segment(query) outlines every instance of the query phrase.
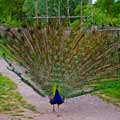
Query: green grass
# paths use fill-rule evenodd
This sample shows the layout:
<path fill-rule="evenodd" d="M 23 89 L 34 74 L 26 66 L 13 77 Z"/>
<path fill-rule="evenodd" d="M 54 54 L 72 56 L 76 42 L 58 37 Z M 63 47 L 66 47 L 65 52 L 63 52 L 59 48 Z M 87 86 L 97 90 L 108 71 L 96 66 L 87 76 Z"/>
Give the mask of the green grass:
<path fill-rule="evenodd" d="M 3 52 L 4 53 L 6 54 L 8 59 L 11 59 L 11 56 L 10 58 L 11 54 L 10 52 L 3 44 L 2 46 L 2 41 L 3 43 L 4 39 L 0 39 L 0 58 L 4 57 L 3 56 Z"/>
<path fill-rule="evenodd" d="M 113 98 L 120 99 L 120 88 L 119 88 L 115 87 L 117 88 L 105 89 L 107 90 L 102 90 L 101 93 L 106 94 L 104 95 L 109 96 Z"/>
<path fill-rule="evenodd" d="M 8 57 L 10 58 L 10 54 L 8 50 L 6 48 L 2 47 L 1 46 L 0 44 L 0 58 L 4 57 L 3 56 L 3 54 L 4 52 L 7 56 Z"/>
<path fill-rule="evenodd" d="M 2 58 L 2 54 L 7 52 L 6 51 L 6 50 L 0 47 L 0 58 Z"/>
<path fill-rule="evenodd" d="M 107 89 L 102 89 L 98 92 L 95 93 L 95 95 L 96 95 L 100 98 L 109 103 L 113 103 L 115 105 L 120 106 L 120 80 L 113 80 L 115 81 L 105 82 L 101 83 L 103 84 L 99 84 L 96 86 L 104 88 L 105 86 L 106 88 Z"/>
<path fill-rule="evenodd" d="M 24 100 L 16 89 L 17 89 L 17 88 L 16 84 L 7 78 L 3 76 L 0 74 L 0 113 L 9 113 L 13 112 L 11 113 L 23 111 L 26 109 L 30 109 L 29 110 L 35 111 L 35 107 L 30 104 L 29 104 Z"/>
<path fill-rule="evenodd" d="M 104 88 L 104 87 L 107 88 L 100 91 L 101 93 L 114 98 L 120 99 L 120 80 L 113 80 L 115 81 L 105 82 L 104 82 L 98 86 Z"/>

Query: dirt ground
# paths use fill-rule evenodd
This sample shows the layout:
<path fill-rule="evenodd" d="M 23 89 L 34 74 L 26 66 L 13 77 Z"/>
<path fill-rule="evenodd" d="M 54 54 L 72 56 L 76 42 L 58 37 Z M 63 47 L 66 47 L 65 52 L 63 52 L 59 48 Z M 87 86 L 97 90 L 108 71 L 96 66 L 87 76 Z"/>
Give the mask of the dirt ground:
<path fill-rule="evenodd" d="M 6 68 L 7 64 L 3 61 L 5 60 L 0 60 L 0 73 L 1 73 L 6 76 L 7 76 L 15 82 L 18 86 L 18 90 L 24 98 L 27 101 L 32 104 L 36 106 L 37 112 L 29 111 L 22 113 L 22 115 L 14 116 L 10 115 L 0 114 L 0 120 L 120 120 L 120 108 L 118 108 L 114 106 L 111 104 L 104 103 L 103 101 L 94 96 L 88 95 L 87 95 L 80 97 L 76 97 L 71 99 L 65 100 L 65 103 L 59 107 L 61 108 L 59 109 L 58 110 L 56 105 L 56 112 L 52 112 L 52 107 L 49 103 L 49 100 L 46 96 L 45 98 L 41 97 L 35 93 L 32 89 L 25 85 L 24 83 L 20 82 L 19 78 L 13 73 L 7 70 Z"/>

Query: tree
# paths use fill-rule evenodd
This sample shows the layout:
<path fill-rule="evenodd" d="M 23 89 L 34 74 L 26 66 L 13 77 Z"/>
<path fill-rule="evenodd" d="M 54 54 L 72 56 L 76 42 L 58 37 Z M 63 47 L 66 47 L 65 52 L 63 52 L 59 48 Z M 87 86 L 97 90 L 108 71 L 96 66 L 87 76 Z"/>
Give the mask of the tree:
<path fill-rule="evenodd" d="M 120 15 L 120 1 L 117 2 L 116 1 L 112 7 L 111 11 L 111 15 L 114 17 L 119 17 Z"/>
<path fill-rule="evenodd" d="M 114 5 L 114 0 L 97 0 L 96 4 L 95 5 L 96 7 L 102 9 L 100 10 L 107 11 L 109 13 L 110 13 L 113 3 Z"/>
<path fill-rule="evenodd" d="M 120 7 L 120 0 L 117 0 L 115 3 L 115 0 L 97 0 L 96 4 L 95 5 L 96 8 L 100 8 L 102 11 L 106 11 L 107 13 L 108 14 L 112 16 L 113 17 L 117 17 L 119 15 Z"/>
<path fill-rule="evenodd" d="M 0 22 L 3 23 L 10 25 L 10 24 L 14 26 L 16 24 L 17 20 L 21 18 L 22 15 L 23 17 L 22 7 L 24 0 L 0 0 L 0 12 L 1 10 L 0 18 Z"/>
<path fill-rule="evenodd" d="M 23 7 L 23 10 L 26 14 L 26 16 L 35 16 L 36 6 L 37 8 L 37 14 L 40 16 L 46 16 L 47 12 L 46 14 L 46 1 L 44 0 L 25 0 Z M 60 13 L 61 17 L 63 15 L 67 15 L 67 9 L 68 5 L 67 4 L 67 0 L 49 0 L 48 3 L 48 15 L 51 16 L 58 16 L 59 14 L 59 10 L 60 8 Z M 75 8 L 79 3 L 81 1 L 77 0 L 69 0 L 69 4 L 70 14 L 72 14 Z M 37 6 L 35 5 L 36 3 L 37 1 Z"/>
<path fill-rule="evenodd" d="M 82 14 L 85 18 L 84 17 L 83 24 L 85 27 L 88 27 L 92 24 L 99 26 L 105 25 L 109 25 L 111 23 L 111 19 L 110 15 L 105 12 L 102 11 L 102 13 L 100 8 L 97 8 L 91 5 L 84 5 L 83 7 Z M 74 11 L 75 16 L 76 15 L 79 15 L 80 13 L 80 5 L 78 5 Z M 78 19 L 72 22 L 72 24 L 73 26 L 80 23 L 78 22 L 81 20 Z"/>
<path fill-rule="evenodd" d="M 97 0 L 97 1 L 94 7 L 100 9 L 102 13 L 106 13 L 107 15 L 111 17 L 111 23 L 114 25 L 120 25 L 120 21 L 119 23 L 120 17 L 119 18 L 120 14 L 120 11 L 119 13 L 120 9 L 120 0 Z"/>
<path fill-rule="evenodd" d="M 82 9 L 83 13 L 82 11 L 83 16 L 90 16 L 92 17 L 88 17 L 90 18 L 84 21 L 84 25 L 88 27 L 90 24 L 91 26 L 91 23 L 98 26 L 102 26 L 106 25 L 104 26 L 115 25 L 120 25 L 120 12 L 119 14 L 120 8 L 120 1 L 114 2 L 114 0 L 97 0 L 97 1 L 95 5 L 91 5 L 85 4 L 83 6 L 83 11 Z M 80 10 L 81 8 L 80 7 L 82 6 L 78 5 L 74 10 L 74 14 L 76 15 L 80 15 Z M 72 25 L 74 25 L 79 24 L 79 20 L 80 19 L 76 20 L 73 23 L 72 21 Z"/>

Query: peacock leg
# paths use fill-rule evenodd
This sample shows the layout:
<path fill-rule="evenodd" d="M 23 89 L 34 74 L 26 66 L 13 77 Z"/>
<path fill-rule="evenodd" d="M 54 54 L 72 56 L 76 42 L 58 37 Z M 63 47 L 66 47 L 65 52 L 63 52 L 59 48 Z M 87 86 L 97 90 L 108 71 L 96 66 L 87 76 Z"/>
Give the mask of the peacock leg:
<path fill-rule="evenodd" d="M 60 107 L 60 106 L 58 103 L 58 111 Z"/>
<path fill-rule="evenodd" d="M 55 110 L 55 106 L 53 104 L 53 112 L 57 112 Z"/>

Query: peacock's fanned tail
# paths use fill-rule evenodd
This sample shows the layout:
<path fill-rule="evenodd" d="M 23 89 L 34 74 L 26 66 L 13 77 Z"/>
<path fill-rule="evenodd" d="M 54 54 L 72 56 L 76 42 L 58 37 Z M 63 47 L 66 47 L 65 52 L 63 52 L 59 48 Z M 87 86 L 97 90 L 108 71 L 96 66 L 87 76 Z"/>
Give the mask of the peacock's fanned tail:
<path fill-rule="evenodd" d="M 120 38 L 119 34 L 110 32 L 99 31 L 95 31 L 91 33 L 88 32 L 88 30 L 82 30 L 79 25 L 75 28 L 67 29 L 65 23 L 59 24 L 55 22 L 51 22 L 46 26 L 30 26 L 28 25 L 21 28 L 15 29 L 14 28 L 10 29 L 4 29 L 0 30 L 1 33 L 4 40 L 1 40 L 0 44 L 5 47 L 9 50 L 14 60 L 25 68 L 31 79 L 31 84 L 34 83 L 34 87 L 42 90 L 47 95 L 51 95 L 51 89 L 54 83 L 58 84 L 62 89 L 62 95 L 69 97 L 77 96 L 82 95 L 93 92 L 98 90 L 113 87 L 106 83 L 109 83 L 114 80 L 118 86 L 120 83 L 120 42 Z M 101 87 L 97 85 L 102 83 L 105 83 L 105 85 Z"/>

